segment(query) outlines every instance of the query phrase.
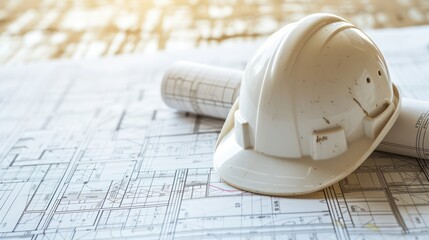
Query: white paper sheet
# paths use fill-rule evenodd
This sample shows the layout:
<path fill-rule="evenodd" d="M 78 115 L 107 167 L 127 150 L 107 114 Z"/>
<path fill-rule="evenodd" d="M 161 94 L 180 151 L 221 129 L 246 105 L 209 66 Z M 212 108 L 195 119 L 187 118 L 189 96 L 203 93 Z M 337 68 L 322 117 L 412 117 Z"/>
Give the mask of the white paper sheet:
<path fill-rule="evenodd" d="M 427 161 L 390 154 L 374 153 L 359 169 L 342 181 L 314 194 L 290 198 L 263 196 L 240 191 L 223 183 L 212 169 L 212 151 L 223 120 L 176 112 L 163 104 L 160 94 L 161 79 L 166 67 L 178 60 L 189 60 L 242 70 L 256 45 L 243 45 L 173 54 L 161 54 L 77 62 L 64 61 L 0 67 L 0 239 L 120 239 L 125 238 L 148 239 L 371 239 L 383 237 L 387 239 L 426 239 L 429 226 L 429 186 Z M 373 34 L 397 41 L 401 41 L 401 47 L 410 46 L 404 54 L 400 48 L 392 52 L 398 61 L 400 56 L 405 56 L 398 66 L 420 69 L 414 71 L 413 81 L 400 83 L 413 85 L 423 97 L 427 63 L 427 47 L 411 43 L 428 41 L 419 32 L 428 33 L 428 27 Z M 224 52 L 234 53 L 225 58 Z"/>

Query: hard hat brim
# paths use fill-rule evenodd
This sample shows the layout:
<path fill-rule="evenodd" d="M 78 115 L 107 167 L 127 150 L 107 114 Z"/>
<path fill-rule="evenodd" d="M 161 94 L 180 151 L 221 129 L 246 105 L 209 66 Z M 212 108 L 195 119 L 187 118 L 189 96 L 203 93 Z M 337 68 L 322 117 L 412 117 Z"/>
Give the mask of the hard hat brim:
<path fill-rule="evenodd" d="M 314 192 L 336 183 L 347 176 L 359 167 L 374 150 L 383 139 L 393 125 L 399 115 L 400 107 L 400 93 L 393 84 L 394 99 L 395 109 L 392 115 L 375 139 L 363 138 L 353 142 L 348 146 L 348 150 L 344 153 L 334 158 L 325 160 L 314 160 L 309 157 L 295 158 L 282 158 L 269 156 L 251 149 L 244 149 L 236 142 L 235 133 L 233 127 L 233 118 L 229 117 L 225 124 L 229 128 L 223 129 L 214 154 L 214 167 L 220 177 L 229 184 L 244 190 L 262 194 L 284 196 L 303 194 Z"/>

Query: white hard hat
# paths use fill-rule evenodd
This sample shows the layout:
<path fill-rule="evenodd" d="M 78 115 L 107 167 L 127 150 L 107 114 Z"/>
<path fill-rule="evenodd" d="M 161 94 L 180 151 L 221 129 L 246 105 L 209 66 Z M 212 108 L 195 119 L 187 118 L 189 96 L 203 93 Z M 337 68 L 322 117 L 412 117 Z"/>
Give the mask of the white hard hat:
<path fill-rule="evenodd" d="M 329 14 L 314 14 L 287 25 L 268 38 L 248 63 L 245 70 L 239 98 L 230 112 L 217 142 L 214 155 L 214 166 L 220 177 L 228 183 L 242 189 L 263 194 L 278 195 L 292 195 L 313 192 L 328 186 L 342 179 L 352 172 L 365 160 L 381 141 L 398 117 L 400 105 L 400 95 L 396 87 L 391 83 L 385 60 L 376 45 L 360 30 L 342 18 Z"/>

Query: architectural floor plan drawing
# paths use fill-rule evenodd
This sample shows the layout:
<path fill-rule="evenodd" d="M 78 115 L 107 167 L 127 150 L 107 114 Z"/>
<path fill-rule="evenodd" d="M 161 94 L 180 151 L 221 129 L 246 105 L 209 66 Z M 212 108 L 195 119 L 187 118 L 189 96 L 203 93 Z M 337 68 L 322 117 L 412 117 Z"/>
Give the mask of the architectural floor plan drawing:
<path fill-rule="evenodd" d="M 163 72 L 169 64 L 182 58 L 242 69 L 254 46 L 233 47 L 236 56 L 222 57 L 221 53 L 232 52 L 229 48 L 199 50 L 184 54 L 156 54 L 144 57 L 127 56 L 110 59 L 75 62 L 64 61 L 32 64 L 24 66 L 2 66 L 0 72 L 0 239 L 7 239 L 203 239 L 425 239 L 429 237 L 429 161 L 379 152 L 374 152 L 359 169 L 340 182 L 314 194 L 288 198 L 264 196 L 241 191 L 222 182 L 212 167 L 212 151 L 223 120 L 179 112 L 164 106 L 160 94 L 160 83 Z M 429 55 L 428 42 L 410 45 L 410 49 L 395 49 L 387 44 L 382 48 L 390 58 L 392 75 L 401 77 L 405 73 L 401 69 L 413 69 L 413 84 L 420 87 L 417 94 L 422 94 L 424 81 L 429 78 Z M 419 39 L 411 35 L 429 31 L 427 27 L 413 29 L 397 30 L 395 34 L 388 31 L 372 33 L 379 39 L 404 36 L 402 41 Z M 409 98 L 413 95 L 411 84 L 402 89 Z M 406 56 L 419 62 L 399 61 Z"/>

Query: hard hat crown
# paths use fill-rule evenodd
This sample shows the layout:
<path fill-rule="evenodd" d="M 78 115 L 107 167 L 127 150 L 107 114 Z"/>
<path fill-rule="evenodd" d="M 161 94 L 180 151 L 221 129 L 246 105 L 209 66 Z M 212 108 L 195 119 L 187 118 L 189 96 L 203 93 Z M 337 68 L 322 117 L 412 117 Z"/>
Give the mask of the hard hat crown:
<path fill-rule="evenodd" d="M 271 156 L 297 158 L 308 156 L 314 159 L 325 159 L 339 155 L 347 150 L 347 142 L 351 142 L 363 137 L 374 138 L 375 133 L 365 132 L 365 119 L 375 117 L 387 110 L 391 114 L 385 114 L 387 120 L 393 112 L 391 108 L 387 108 L 393 100 L 394 95 L 385 62 L 380 52 L 373 42 L 361 31 L 343 19 L 332 15 L 314 15 L 297 23 L 288 25 L 272 36 L 254 56 L 246 67 L 240 94 L 240 110 L 236 113 L 237 117 L 248 123 L 249 138 L 247 147 L 252 147 L 257 151 Z"/>

